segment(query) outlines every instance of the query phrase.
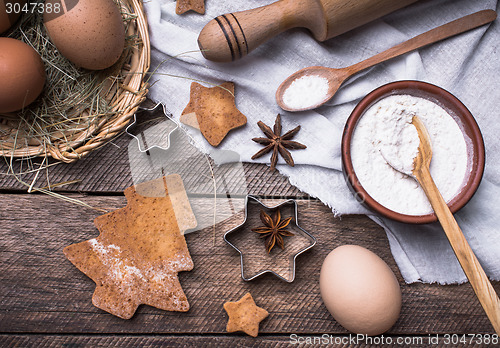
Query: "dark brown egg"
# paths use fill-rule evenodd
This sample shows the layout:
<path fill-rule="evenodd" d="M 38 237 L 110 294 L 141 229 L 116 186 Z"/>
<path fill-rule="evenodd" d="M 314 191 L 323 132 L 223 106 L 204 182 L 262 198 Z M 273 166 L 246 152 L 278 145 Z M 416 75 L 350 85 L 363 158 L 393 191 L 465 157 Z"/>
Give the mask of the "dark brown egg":
<path fill-rule="evenodd" d="M 26 1 L 27 0 L 0 0 L 0 35 L 6 31 L 15 23 L 22 13 L 22 8 Z"/>
<path fill-rule="evenodd" d="M 10 38 L 0 37 L 0 113 L 5 113 L 19 110 L 25 107 L 31 103 L 39 96 L 43 89 L 46 79 L 44 65 L 40 56 L 34 49 L 23 42 L 15 39 Z"/>
<path fill-rule="evenodd" d="M 53 7 L 58 3 L 65 2 L 67 13 L 44 12 L 44 23 L 50 38 L 61 54 L 77 66 L 92 70 L 99 70 L 107 68 L 117 62 L 123 52 L 125 40 L 125 30 L 122 17 L 118 6 L 111 0 L 46 0 L 46 6 L 51 3 Z"/>

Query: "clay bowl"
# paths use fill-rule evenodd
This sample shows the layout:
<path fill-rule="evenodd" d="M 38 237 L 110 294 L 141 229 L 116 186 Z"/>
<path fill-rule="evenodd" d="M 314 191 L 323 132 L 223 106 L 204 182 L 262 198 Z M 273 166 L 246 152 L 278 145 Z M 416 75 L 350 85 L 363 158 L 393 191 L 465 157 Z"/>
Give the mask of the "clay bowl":
<path fill-rule="evenodd" d="M 460 191 L 448 204 L 452 213 L 458 212 L 472 197 L 476 191 L 483 176 L 485 161 L 485 152 L 483 139 L 479 128 L 474 118 L 470 112 L 455 96 L 443 89 L 428 83 L 417 81 L 397 81 L 377 88 L 362 99 L 352 112 L 345 125 L 342 141 L 342 155 L 343 173 L 349 186 L 358 200 L 371 210 L 383 216 L 403 223 L 420 224 L 435 222 L 437 218 L 434 213 L 425 215 L 406 215 L 391 210 L 381 205 L 368 194 L 359 182 L 351 161 L 351 141 L 357 122 L 363 115 L 365 110 L 382 98 L 396 94 L 404 94 L 426 98 L 439 104 L 455 119 L 462 131 L 470 141 L 466 141 L 469 155 L 468 164 L 470 170 Z"/>

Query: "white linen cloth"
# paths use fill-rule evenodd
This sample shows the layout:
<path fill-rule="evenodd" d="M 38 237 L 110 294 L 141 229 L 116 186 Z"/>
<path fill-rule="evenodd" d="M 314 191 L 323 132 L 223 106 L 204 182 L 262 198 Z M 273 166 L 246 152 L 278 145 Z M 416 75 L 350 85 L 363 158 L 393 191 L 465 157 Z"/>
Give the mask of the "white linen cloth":
<path fill-rule="evenodd" d="M 344 124 L 359 99 L 381 85 L 398 80 L 413 79 L 434 83 L 456 95 L 471 111 L 482 130 L 486 146 L 486 171 L 480 188 L 468 205 L 455 215 L 457 220 L 484 269 L 491 279 L 500 280 L 500 140 L 500 123 L 497 116 L 500 108 L 500 22 L 496 22 L 443 41 L 374 67 L 349 80 L 326 106 L 313 111 L 293 114 L 281 111 L 274 99 L 276 89 L 283 80 L 298 69 L 315 65 L 342 67 L 351 65 L 432 28 L 482 9 L 500 9 L 496 0 L 471 1 L 467 0 L 422 0 L 392 14 L 325 42 L 317 42 L 306 29 L 293 29 L 270 40 L 242 59 L 231 63 L 213 63 L 203 58 L 197 45 L 198 34 L 208 21 L 221 14 L 255 8 L 273 2 L 269 0 L 206 0 L 206 15 L 188 13 L 180 16 L 175 14 L 175 2 L 171 0 L 151 0 L 144 3 L 148 18 L 152 48 L 151 71 L 155 72 L 151 79 L 150 99 L 165 103 L 176 121 L 189 100 L 190 78 L 216 84 L 232 80 L 236 85 L 236 106 L 249 119 L 246 126 L 231 132 L 218 148 L 237 151 L 242 161 L 252 162 L 250 157 L 263 147 L 251 141 L 251 137 L 262 136 L 256 122 L 260 120 L 272 127 L 277 113 L 282 113 L 283 130 L 287 131 L 299 124 L 303 127 L 295 139 L 308 146 L 307 150 L 292 151 L 296 166 L 292 168 L 285 165 L 281 158 L 277 168 L 295 186 L 329 206 L 336 215 L 361 213 L 368 214 L 385 229 L 393 255 L 406 282 L 422 282 L 446 284 L 465 282 L 466 278 L 439 224 L 414 226 L 399 223 L 374 215 L 361 206 L 353 197 L 346 185 L 341 171 L 340 146 Z M 203 151 L 209 152 L 211 148 L 198 131 L 188 129 Z M 269 156 L 264 156 L 258 162 L 269 163 Z"/>

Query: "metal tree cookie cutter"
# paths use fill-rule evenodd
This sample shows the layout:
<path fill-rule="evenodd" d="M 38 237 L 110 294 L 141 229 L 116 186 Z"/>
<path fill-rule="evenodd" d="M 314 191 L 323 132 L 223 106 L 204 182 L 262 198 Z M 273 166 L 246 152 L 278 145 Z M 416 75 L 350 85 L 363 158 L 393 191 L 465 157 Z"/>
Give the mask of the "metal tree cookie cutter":
<path fill-rule="evenodd" d="M 224 240 L 233 248 L 240 253 L 241 267 L 241 275 L 244 281 L 249 281 L 266 273 L 271 273 L 283 280 L 290 283 L 295 279 L 295 264 L 297 256 L 316 245 L 316 239 L 310 234 L 298 225 L 298 220 L 297 215 L 298 209 L 297 202 L 291 199 L 271 207 L 264 204 L 258 199 L 251 195 L 247 195 L 245 201 L 245 217 L 242 223 L 228 231 L 224 235 Z M 293 236 L 285 237 L 285 246 L 283 250 L 277 246 L 268 253 L 263 240 L 258 233 L 252 231 L 251 229 L 264 226 L 260 219 L 260 210 L 264 210 L 268 215 L 277 210 L 279 208 L 282 219 L 294 217 L 286 229 L 294 234 Z"/>
<path fill-rule="evenodd" d="M 137 140 L 138 146 L 140 152 L 147 152 L 153 148 L 157 148 L 163 150 L 167 150 L 170 146 L 171 134 L 179 127 L 178 123 L 171 119 L 165 105 L 162 103 L 157 103 L 154 107 L 148 108 L 140 107 L 138 111 L 143 112 L 153 113 L 161 106 L 165 119 L 146 129 L 141 130 L 136 133 L 133 132 L 133 128 L 138 127 L 137 120 L 137 112 L 133 116 L 133 122 L 127 126 L 125 132 L 130 136 Z"/>

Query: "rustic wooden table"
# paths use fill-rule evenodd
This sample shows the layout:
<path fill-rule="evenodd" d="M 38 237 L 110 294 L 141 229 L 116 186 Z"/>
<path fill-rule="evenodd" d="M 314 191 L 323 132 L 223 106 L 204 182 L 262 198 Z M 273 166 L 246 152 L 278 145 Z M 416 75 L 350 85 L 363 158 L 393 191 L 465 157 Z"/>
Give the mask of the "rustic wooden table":
<path fill-rule="evenodd" d="M 403 304 L 400 318 L 392 329 L 384 335 L 385 343 L 413 343 L 417 346 L 431 346 L 439 333 L 440 344 L 467 337 L 467 344 L 460 341 L 452 346 L 468 345 L 473 340 L 472 334 L 494 334 L 493 330 L 469 284 L 444 286 L 433 284 L 405 284 L 392 257 L 384 230 L 364 216 L 346 216 L 336 219 L 329 208 L 303 194 L 277 173 L 271 173 L 267 166 L 247 163 L 243 165 L 248 193 L 269 198 L 294 198 L 298 201 L 300 225 L 317 237 L 317 245 L 298 257 L 295 282 L 288 283 L 268 274 L 250 282 L 243 281 L 240 275 L 240 255 L 222 240 L 223 233 L 243 220 L 242 214 L 216 225 L 216 241 L 214 246 L 212 227 L 185 236 L 195 266 L 192 271 L 178 274 L 192 309 L 185 313 L 163 311 L 149 306 L 141 306 L 131 320 L 123 320 L 92 306 L 91 299 L 95 284 L 68 261 L 61 250 L 66 246 L 98 236 L 93 221 L 101 212 L 40 193 L 27 193 L 27 187 L 21 182 L 30 183 L 35 179 L 37 187 L 45 186 L 48 177 L 51 185 L 75 180 L 79 182 L 53 188 L 57 192 L 82 201 L 92 206 L 110 211 L 126 205 L 123 190 L 133 184 L 128 155 L 129 135 L 123 134 L 110 143 L 94 151 L 87 157 L 73 164 L 57 164 L 43 171 L 16 176 L 8 173 L 7 161 L 2 160 L 0 182 L 0 250 L 1 260 L 0 283 L 0 346 L 7 346 L 162 346 L 284 346 L 299 342 L 310 342 L 324 334 L 330 335 L 328 340 L 342 346 L 364 346 L 371 342 L 364 340 L 357 341 L 333 319 L 322 303 L 319 290 L 319 273 L 323 259 L 335 247 L 345 244 L 357 244 L 372 250 L 387 262 L 398 278 L 402 290 Z M 258 338 L 225 332 L 227 317 L 222 303 L 239 300 L 249 290 L 258 304 L 271 313 L 261 324 Z M 26 162 L 13 164 L 15 171 L 28 169 Z M 500 282 L 494 282 L 494 287 L 500 294 Z"/>

